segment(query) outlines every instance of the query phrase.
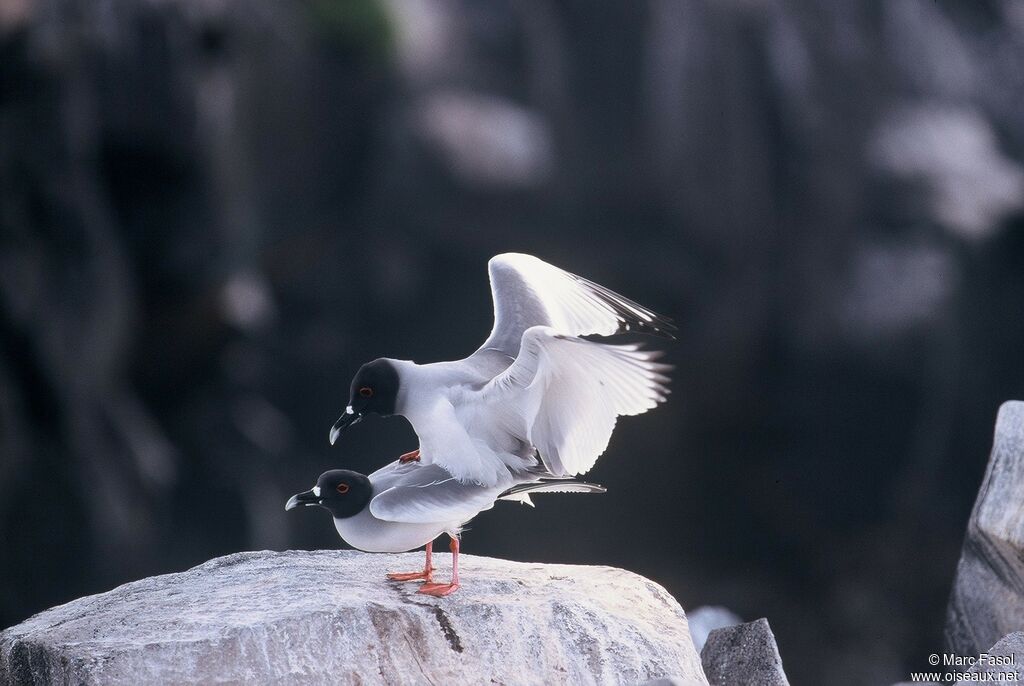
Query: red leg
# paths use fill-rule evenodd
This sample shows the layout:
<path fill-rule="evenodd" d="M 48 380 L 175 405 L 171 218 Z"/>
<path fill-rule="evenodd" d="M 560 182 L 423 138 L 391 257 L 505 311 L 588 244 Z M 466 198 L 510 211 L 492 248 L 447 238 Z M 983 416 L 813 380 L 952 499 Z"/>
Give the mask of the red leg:
<path fill-rule="evenodd" d="M 425 583 L 418 589 L 418 593 L 440 597 L 446 596 L 452 593 L 459 588 L 458 562 L 458 558 L 460 546 L 457 538 L 451 537 L 450 548 L 452 555 L 452 574 L 451 583 L 447 584 Z"/>
<path fill-rule="evenodd" d="M 429 584 L 432 583 L 432 573 L 434 569 L 432 565 L 432 541 L 426 544 L 425 548 L 426 556 L 424 569 L 422 572 L 400 573 L 388 573 L 387 578 L 394 581 L 403 581 L 422 580 Z"/>
<path fill-rule="evenodd" d="M 403 464 L 413 461 L 420 461 L 420 450 L 417 448 L 416 450 L 403 454 L 399 458 L 399 462 Z"/>

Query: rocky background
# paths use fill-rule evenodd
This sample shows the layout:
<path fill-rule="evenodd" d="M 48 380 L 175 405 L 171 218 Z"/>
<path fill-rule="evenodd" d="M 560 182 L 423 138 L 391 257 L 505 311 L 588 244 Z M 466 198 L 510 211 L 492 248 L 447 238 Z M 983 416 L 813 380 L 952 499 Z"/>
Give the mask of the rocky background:
<path fill-rule="evenodd" d="M 532 252 L 676 318 L 682 334 L 667 356 L 677 368 L 670 404 L 622 425 L 591 477 L 610 488 L 602 498 L 548 498 L 534 510 L 507 505 L 481 517 L 464 538 L 466 551 L 521 560 L 617 565 L 661 582 L 685 606 L 725 604 L 747 619 L 768 616 L 793 683 L 892 683 L 942 649 L 942 625 L 964 530 L 991 445 L 992 420 L 1001 401 L 1024 394 L 1024 5 L 1014 0 L 583 2 L 428 0 L 103 0 L 3 0 L 0 8 L 0 472 L 0 627 L 74 597 L 241 549 L 339 546 L 327 520 L 283 514 L 284 499 L 331 466 L 370 470 L 416 444 L 401 420 L 367 421 L 332 450 L 326 440 L 357 364 L 380 354 L 429 361 L 471 352 L 491 326 L 485 259 L 506 249 Z"/>

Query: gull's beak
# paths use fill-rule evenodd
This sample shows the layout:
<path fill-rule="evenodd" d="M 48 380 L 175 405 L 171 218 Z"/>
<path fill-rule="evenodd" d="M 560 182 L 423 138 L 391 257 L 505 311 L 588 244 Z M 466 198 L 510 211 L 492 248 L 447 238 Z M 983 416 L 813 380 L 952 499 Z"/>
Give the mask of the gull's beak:
<path fill-rule="evenodd" d="M 330 444 L 334 445 L 342 430 L 361 421 L 363 415 L 355 412 L 350 404 L 341 416 L 332 427 L 329 436 Z"/>
<path fill-rule="evenodd" d="M 286 502 L 285 510 L 289 511 L 301 506 L 320 505 L 320 498 L 317 492 L 318 489 L 312 489 L 295 495 L 294 495 Z"/>

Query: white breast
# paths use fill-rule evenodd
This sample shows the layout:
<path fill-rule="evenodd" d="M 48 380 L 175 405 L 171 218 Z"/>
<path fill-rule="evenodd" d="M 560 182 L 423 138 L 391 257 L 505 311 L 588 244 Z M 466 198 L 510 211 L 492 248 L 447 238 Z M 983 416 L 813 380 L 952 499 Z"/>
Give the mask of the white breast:
<path fill-rule="evenodd" d="M 511 478 L 510 471 L 517 472 L 527 469 L 535 464 L 532 447 L 516 435 L 522 434 L 522 420 L 501 412 L 493 413 L 494 407 L 480 408 L 467 395 L 488 381 L 491 372 L 507 365 L 507 356 L 496 353 L 477 359 L 419 365 L 406 362 L 396 362 L 401 381 L 397 410 L 411 423 L 418 436 L 422 464 L 439 464 L 459 481 L 477 483 L 487 486 L 500 486 Z"/>
<path fill-rule="evenodd" d="M 354 516 L 342 519 L 334 518 L 335 526 L 342 539 L 355 548 L 367 552 L 406 552 L 423 546 L 445 532 L 458 530 L 458 523 L 426 523 L 418 524 L 391 522 L 380 520 L 371 515 L 368 508 Z"/>

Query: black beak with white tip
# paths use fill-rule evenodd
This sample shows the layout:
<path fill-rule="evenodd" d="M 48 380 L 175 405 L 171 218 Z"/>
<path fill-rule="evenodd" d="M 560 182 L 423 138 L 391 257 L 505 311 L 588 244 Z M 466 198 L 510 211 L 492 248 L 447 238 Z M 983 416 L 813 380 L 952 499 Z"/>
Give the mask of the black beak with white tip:
<path fill-rule="evenodd" d="M 293 495 L 286 503 L 285 510 L 288 511 L 295 509 L 301 506 L 321 505 L 321 500 L 317 488 Z"/>
<path fill-rule="evenodd" d="M 348 406 L 345 411 L 332 427 L 329 436 L 330 444 L 334 445 L 342 430 L 359 422 L 363 417 L 362 413 L 357 413 L 353 410 L 352 406 Z"/>

